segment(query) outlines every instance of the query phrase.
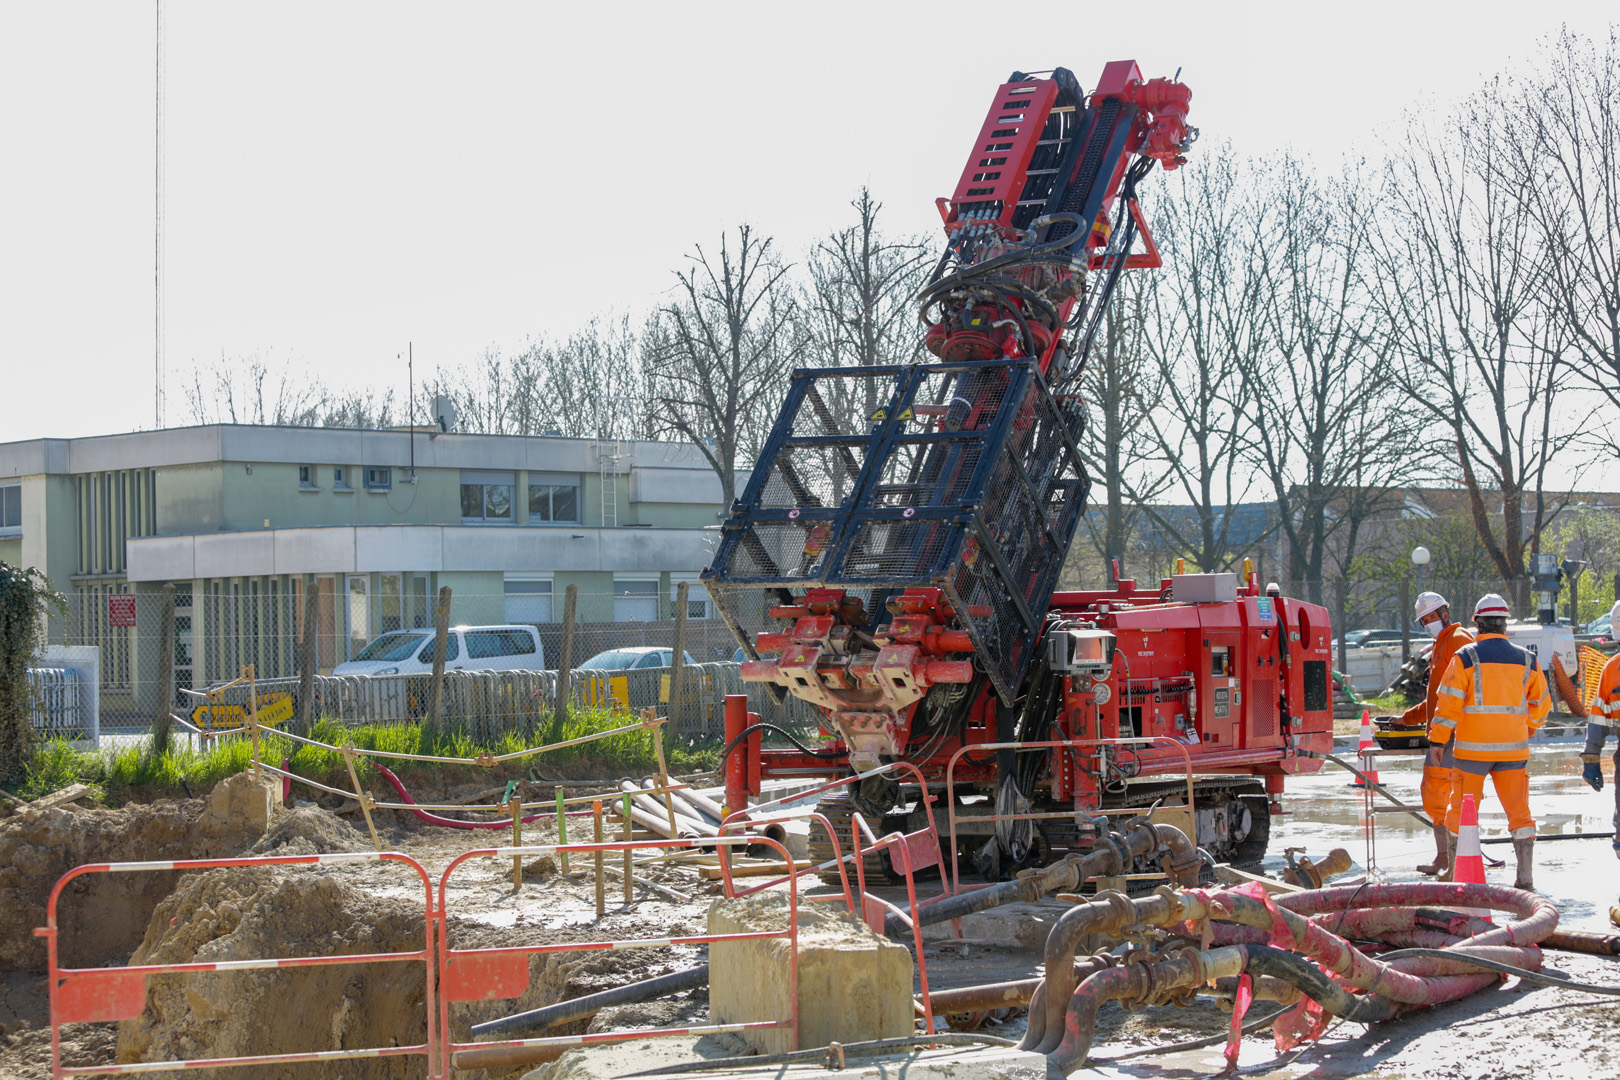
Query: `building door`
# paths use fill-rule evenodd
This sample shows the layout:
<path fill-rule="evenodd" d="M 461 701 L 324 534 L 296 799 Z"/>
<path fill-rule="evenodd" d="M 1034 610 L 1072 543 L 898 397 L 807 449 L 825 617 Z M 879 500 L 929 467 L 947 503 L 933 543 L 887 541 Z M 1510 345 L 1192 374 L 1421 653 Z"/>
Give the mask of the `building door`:
<path fill-rule="evenodd" d="M 317 664 L 322 674 L 329 675 L 333 667 L 343 659 L 342 641 L 339 631 L 337 614 L 338 610 L 336 592 L 338 581 L 335 575 L 324 575 L 317 578 L 319 590 L 317 625 Z"/>
<path fill-rule="evenodd" d="M 399 574 L 381 574 L 379 578 L 378 603 L 378 623 L 375 631 L 379 635 L 402 629 L 403 624 L 403 611 L 402 580 Z"/>
<path fill-rule="evenodd" d="M 193 588 L 191 582 L 176 582 L 174 588 L 175 611 L 174 626 L 174 677 L 175 687 L 173 704 L 178 710 L 189 712 L 189 700 L 180 692 L 180 688 L 195 688 L 193 621 Z"/>
<path fill-rule="evenodd" d="M 409 628 L 424 628 L 430 625 L 428 601 L 429 589 L 428 577 L 424 574 L 415 574 L 410 576 L 410 593 L 408 602 L 409 612 Z"/>
<path fill-rule="evenodd" d="M 361 651 L 372 638 L 369 587 L 369 575 L 350 575 L 346 577 L 347 621 L 347 648 L 343 659 L 351 659 Z"/>

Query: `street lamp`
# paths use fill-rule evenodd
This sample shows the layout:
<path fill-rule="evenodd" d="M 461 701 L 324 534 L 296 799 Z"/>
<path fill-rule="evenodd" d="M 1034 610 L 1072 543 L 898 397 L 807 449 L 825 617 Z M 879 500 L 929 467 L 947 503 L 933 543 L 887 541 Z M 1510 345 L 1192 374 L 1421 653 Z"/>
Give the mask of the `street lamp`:
<path fill-rule="evenodd" d="M 1403 665 L 1410 659 L 1410 620 L 1412 616 L 1407 581 L 1403 576 L 1401 594 L 1402 657 Z M 1424 567 L 1430 562 L 1431 556 L 1430 550 L 1421 545 L 1414 548 L 1411 553 L 1411 561 L 1417 568 L 1417 590 L 1422 591 Z"/>
<path fill-rule="evenodd" d="M 1431 553 L 1427 547 L 1420 545 L 1414 548 L 1411 553 L 1411 560 L 1418 569 L 1417 586 L 1421 593 L 1422 589 L 1424 568 L 1431 562 Z"/>

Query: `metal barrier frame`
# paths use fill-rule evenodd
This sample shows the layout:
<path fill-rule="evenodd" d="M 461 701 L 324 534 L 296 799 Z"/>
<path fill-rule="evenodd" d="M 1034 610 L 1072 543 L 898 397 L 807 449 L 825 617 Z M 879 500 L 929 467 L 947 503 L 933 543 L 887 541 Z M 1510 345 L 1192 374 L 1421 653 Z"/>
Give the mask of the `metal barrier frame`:
<path fill-rule="evenodd" d="M 424 1055 L 431 1075 L 437 1052 L 433 885 L 427 871 L 414 858 L 397 852 L 344 852 L 313 855 L 86 864 L 68 871 L 55 884 L 47 902 L 47 925 L 33 932 L 47 941 L 53 1078 L 89 1075 L 131 1074 L 170 1070 Z M 425 889 L 424 946 L 418 951 L 97 968 L 64 968 L 59 965 L 57 905 L 67 883 L 87 874 L 194 870 L 229 867 L 326 864 L 361 861 L 391 861 L 404 863 L 416 871 Z M 217 971 L 236 971 L 412 961 L 424 963 L 426 1038 L 425 1044 L 193 1060 L 64 1067 L 61 1063 L 60 1028 L 65 1023 L 119 1021 L 138 1017 L 146 1008 L 148 975 Z"/>
<path fill-rule="evenodd" d="M 861 814 L 857 811 L 851 819 L 852 845 L 862 903 L 862 911 L 857 917 L 864 916 L 868 900 L 882 908 L 892 911 L 910 926 L 913 935 L 919 974 L 919 983 L 924 1010 L 925 1032 L 930 1035 L 936 1032 L 921 928 L 914 917 L 919 908 L 907 835 L 897 831 L 889 833 L 880 839 L 875 837 Z M 868 892 L 865 887 L 863 850 L 860 837 L 864 831 L 870 844 L 864 851 L 878 851 L 888 847 L 896 848 L 903 859 L 910 915 L 891 903 Z M 881 924 L 876 929 L 881 933 Z M 944 883 L 943 871 L 940 879 Z M 934 836 L 937 845 L 937 832 Z"/>
<path fill-rule="evenodd" d="M 1196 824 L 1192 759 L 1185 745 L 1169 736 L 1139 736 L 1105 739 L 1059 740 L 1032 742 L 977 743 L 963 746 L 952 755 L 946 768 L 946 789 L 948 797 L 954 790 L 954 769 L 964 754 L 1003 749 L 1019 750 L 1092 746 L 1168 743 L 1180 750 L 1186 764 L 1187 801 L 1186 808 Z M 959 892 L 966 888 L 985 888 L 987 884 L 962 886 L 959 878 L 956 804 L 954 798 L 948 798 L 947 807 L 951 846 L 951 892 Z M 1003 815 L 974 815 L 974 821 L 1061 819 L 1073 817 L 1074 810 L 1065 811 Z M 1116 813 L 1137 808 L 1117 808 L 1100 813 Z M 1195 836 L 1189 838 L 1196 845 L 1197 841 Z"/>
<path fill-rule="evenodd" d="M 714 1034 L 772 1028 L 790 1028 L 795 1046 L 799 1036 L 798 959 L 798 892 L 794 861 L 784 845 L 767 837 L 732 836 L 643 841 L 628 841 L 482 849 L 462 853 L 441 874 L 437 908 L 432 917 L 439 921 L 439 969 L 442 974 L 439 1002 L 442 1057 L 436 1073 L 430 1069 L 430 1080 L 449 1076 L 453 1055 L 462 1050 L 528 1047 L 571 1047 L 670 1036 Z M 463 862 L 480 857 L 504 858 L 557 853 L 581 855 L 619 853 L 645 849 L 725 849 L 762 843 L 776 849 L 789 866 L 789 924 L 786 930 L 571 943 L 458 950 L 448 946 L 446 896 L 451 875 Z M 528 958 L 533 955 L 573 951 L 660 947 L 781 938 L 789 941 L 790 1018 L 783 1020 L 704 1025 L 675 1029 L 629 1030 L 489 1042 L 456 1043 L 451 1040 L 450 1002 L 519 997 L 529 985 Z M 490 988 L 476 997 L 460 996 L 479 980 Z M 460 971 L 452 964 L 460 957 Z"/>

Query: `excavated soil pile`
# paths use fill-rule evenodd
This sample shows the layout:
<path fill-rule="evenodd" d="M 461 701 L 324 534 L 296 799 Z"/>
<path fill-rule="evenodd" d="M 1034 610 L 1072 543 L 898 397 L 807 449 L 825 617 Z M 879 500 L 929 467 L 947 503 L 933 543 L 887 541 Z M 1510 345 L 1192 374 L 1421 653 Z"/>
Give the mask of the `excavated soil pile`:
<path fill-rule="evenodd" d="M 20 811 L 0 822 L 0 970 L 43 970 L 46 966 L 46 945 L 32 932 L 45 924 L 45 904 L 56 881 L 71 868 L 87 863 L 232 857 L 262 839 L 275 813 L 270 791 L 244 772 L 219 783 L 206 799 L 131 805 L 118 809 Z M 141 940 L 154 907 L 176 887 L 174 872 L 143 872 L 83 875 L 69 885 L 58 905 L 62 963 L 73 967 L 122 963 Z"/>
<path fill-rule="evenodd" d="M 119 1026 L 119 1062 L 234 1056 L 411 1044 L 425 1041 L 424 979 L 420 963 L 392 963 L 149 978 L 146 1013 Z M 272 868 L 220 869 L 191 875 L 153 912 L 146 938 L 130 959 L 133 964 L 179 963 L 409 951 L 422 948 L 422 906 L 403 899 L 375 897 L 319 872 L 278 874 Z M 345 1064 L 343 1076 L 385 1078 L 411 1072 L 399 1061 L 379 1059 Z M 235 1076 L 269 1078 L 293 1074 L 287 1066 L 267 1066 L 235 1072 Z"/>

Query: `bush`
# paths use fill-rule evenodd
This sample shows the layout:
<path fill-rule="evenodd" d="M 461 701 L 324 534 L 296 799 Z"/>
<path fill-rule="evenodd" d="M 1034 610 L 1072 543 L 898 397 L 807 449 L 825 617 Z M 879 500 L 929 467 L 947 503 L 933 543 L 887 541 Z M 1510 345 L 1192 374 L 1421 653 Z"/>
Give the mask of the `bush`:
<path fill-rule="evenodd" d="M 27 677 L 27 668 L 44 643 L 45 619 L 50 610 L 65 611 L 65 602 L 36 568 L 22 569 L 0 561 L 0 782 L 8 784 L 25 780 L 30 762 L 32 689 Z"/>

